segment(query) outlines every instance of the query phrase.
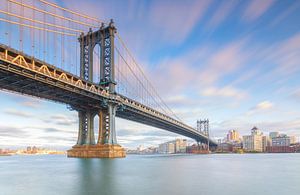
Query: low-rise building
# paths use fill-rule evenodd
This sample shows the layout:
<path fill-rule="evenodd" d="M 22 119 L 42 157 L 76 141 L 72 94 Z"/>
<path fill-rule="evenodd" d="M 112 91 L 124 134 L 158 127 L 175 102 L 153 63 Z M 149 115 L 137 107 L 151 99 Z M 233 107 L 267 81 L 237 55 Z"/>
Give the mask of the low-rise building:
<path fill-rule="evenodd" d="M 176 139 L 175 142 L 175 153 L 186 153 L 187 141 L 186 139 Z"/>
<path fill-rule="evenodd" d="M 161 153 L 170 153 L 168 154 L 175 153 L 186 153 L 187 141 L 186 139 L 175 139 L 175 140 L 160 144 L 159 145 L 158 152 Z"/>
<path fill-rule="evenodd" d="M 272 142 L 269 136 L 262 136 L 262 151 L 265 152 L 266 152 L 267 147 L 270 146 L 271 146 L 271 142 Z"/>
<path fill-rule="evenodd" d="M 296 144 L 297 143 L 297 139 L 296 136 L 289 136 L 290 138 L 290 144 Z"/>
<path fill-rule="evenodd" d="M 277 137 L 272 138 L 272 146 L 290 146 L 291 142 L 290 137 L 287 137 L 289 136 L 282 134 L 284 135 L 279 135 L 281 136 Z"/>

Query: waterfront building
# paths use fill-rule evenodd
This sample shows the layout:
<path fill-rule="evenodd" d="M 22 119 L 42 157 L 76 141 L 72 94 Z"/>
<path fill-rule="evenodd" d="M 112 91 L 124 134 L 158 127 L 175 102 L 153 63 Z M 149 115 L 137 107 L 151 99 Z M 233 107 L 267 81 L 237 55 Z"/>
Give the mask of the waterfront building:
<path fill-rule="evenodd" d="M 240 142 L 241 140 L 240 139 L 240 135 L 238 131 L 234 130 L 230 130 L 227 135 L 227 142 Z"/>
<path fill-rule="evenodd" d="M 168 144 L 168 149 L 167 153 L 172 154 L 176 153 L 175 152 L 175 144 L 171 142 L 169 143 Z"/>
<path fill-rule="evenodd" d="M 290 144 L 296 144 L 297 143 L 297 139 L 296 136 L 289 136 L 290 138 Z"/>
<path fill-rule="evenodd" d="M 271 139 L 278 137 L 279 137 L 279 132 L 271 132 L 270 131 L 269 136 Z"/>
<path fill-rule="evenodd" d="M 232 144 L 227 142 L 223 142 L 219 144 L 217 148 L 217 152 L 225 153 L 232 152 L 233 148 L 232 150 Z"/>
<path fill-rule="evenodd" d="M 175 153 L 186 153 L 187 141 L 186 139 L 176 139 L 175 142 Z"/>
<path fill-rule="evenodd" d="M 267 147 L 270 146 L 271 146 L 271 140 L 269 136 L 262 136 L 262 151 L 265 152 L 267 151 Z"/>
<path fill-rule="evenodd" d="M 177 140 L 170 141 L 165 143 L 159 144 L 158 152 L 161 153 L 170 153 L 168 154 L 175 153 L 186 153 L 187 141 L 186 139 L 175 139 Z"/>
<path fill-rule="evenodd" d="M 245 151 L 250 152 L 261 152 L 263 151 L 262 140 L 262 133 L 257 127 L 253 127 L 251 130 L 251 135 L 249 135 L 243 136 L 243 147 Z"/>
<path fill-rule="evenodd" d="M 162 153 L 163 154 L 167 153 L 168 149 L 167 151 L 168 144 L 166 143 L 161 143 L 163 144 L 159 144 L 158 151 L 158 153 Z"/>
<path fill-rule="evenodd" d="M 168 154 L 175 153 L 175 144 L 171 142 L 167 142 L 165 143 L 159 144 L 159 147 L 158 152 L 164 154 Z"/>
<path fill-rule="evenodd" d="M 263 134 L 255 125 L 251 130 L 251 135 L 257 135 L 262 136 Z"/>
<path fill-rule="evenodd" d="M 272 146 L 290 146 L 291 142 L 291 141 L 290 137 L 284 134 L 281 135 L 277 137 L 272 138 Z"/>

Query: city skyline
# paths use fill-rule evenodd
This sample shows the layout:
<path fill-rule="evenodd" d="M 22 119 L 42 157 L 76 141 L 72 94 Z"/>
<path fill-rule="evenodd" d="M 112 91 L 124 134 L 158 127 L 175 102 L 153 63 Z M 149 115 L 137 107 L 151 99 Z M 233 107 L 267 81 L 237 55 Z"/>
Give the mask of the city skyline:
<path fill-rule="evenodd" d="M 68 8 L 92 15 L 106 21 L 111 18 L 115 20 L 118 30 L 151 80 L 158 89 L 169 106 L 188 124 L 195 127 L 197 119 L 210 118 L 211 137 L 220 137 L 231 129 L 236 129 L 242 134 L 246 134 L 252 126 L 259 126 L 264 132 L 279 131 L 300 136 L 299 100 L 300 102 L 299 79 L 297 75 L 300 70 L 299 66 L 300 46 L 300 26 L 297 22 L 300 18 L 300 3 L 296 1 L 275 1 L 267 0 L 263 2 L 255 1 L 230 1 L 230 3 L 211 1 L 191 1 L 187 2 L 173 1 L 157 1 L 143 2 L 133 1 L 128 4 L 116 1 L 101 1 L 97 2 L 87 1 L 74 4 L 70 1 L 50 1 Z M 1 120 L 0 131 L 0 146 L 21 145 L 55 146 L 69 148 L 77 141 L 77 114 L 68 110 L 64 105 L 0 91 L 1 106 L 0 115 Z M 136 147 L 142 143 L 146 145 L 153 145 L 181 136 L 154 128 L 118 119 L 117 124 L 117 135 L 119 143 L 127 147 Z M 121 13 L 122 9 L 129 10 L 127 14 Z"/>

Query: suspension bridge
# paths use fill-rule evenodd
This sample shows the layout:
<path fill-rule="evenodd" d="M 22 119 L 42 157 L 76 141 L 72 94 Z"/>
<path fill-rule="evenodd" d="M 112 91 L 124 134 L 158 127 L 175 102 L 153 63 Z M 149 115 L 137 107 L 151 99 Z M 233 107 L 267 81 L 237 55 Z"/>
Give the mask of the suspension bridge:
<path fill-rule="evenodd" d="M 106 23 L 96 18 L 64 8 L 44 0 L 1 0 L 0 11 L 0 44 L 0 89 L 6 90 L 61 103 L 68 105 L 69 109 L 77 111 L 79 123 L 77 143 L 68 152 L 68 157 L 125 157 L 125 151 L 117 142 L 115 124 L 115 118 L 118 117 L 172 132 L 191 138 L 202 144 L 209 146 L 217 146 L 216 142 L 209 138 L 208 130 L 204 131 L 198 128 L 194 128 L 186 124 L 168 107 L 136 61 L 119 34 L 113 21 Z M 97 143 L 94 132 L 94 119 L 97 114 L 99 118 L 99 129 Z"/>

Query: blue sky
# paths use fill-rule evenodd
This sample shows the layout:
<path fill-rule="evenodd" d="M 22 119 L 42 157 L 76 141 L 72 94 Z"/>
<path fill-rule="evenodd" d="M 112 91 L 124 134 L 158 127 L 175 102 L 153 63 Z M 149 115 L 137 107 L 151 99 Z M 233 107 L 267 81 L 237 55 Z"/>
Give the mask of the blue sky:
<path fill-rule="evenodd" d="M 300 136 L 300 80 L 299 76 L 300 68 L 300 2 L 288 0 L 284 1 L 263 0 L 245 1 L 149 1 L 76 1 L 67 0 L 63 1 L 51 1 L 67 8 L 89 14 L 107 22 L 111 17 L 115 20 L 118 31 L 163 98 L 179 117 L 188 124 L 194 126 L 197 119 L 204 118 L 209 118 L 211 123 L 211 134 L 216 137 L 223 137 L 229 129 L 236 129 L 242 134 L 248 134 L 253 126 L 258 126 L 263 132 L 278 131 L 294 135 Z M 77 130 L 77 114 L 68 110 L 65 105 L 58 104 L 0 91 L 1 104 L 0 111 L 0 147 L 34 145 L 63 148 L 71 147 L 76 142 Z M 147 145 L 154 145 L 180 136 L 157 129 L 118 119 L 117 124 L 118 141 L 126 147 L 135 147 L 141 144 Z"/>

